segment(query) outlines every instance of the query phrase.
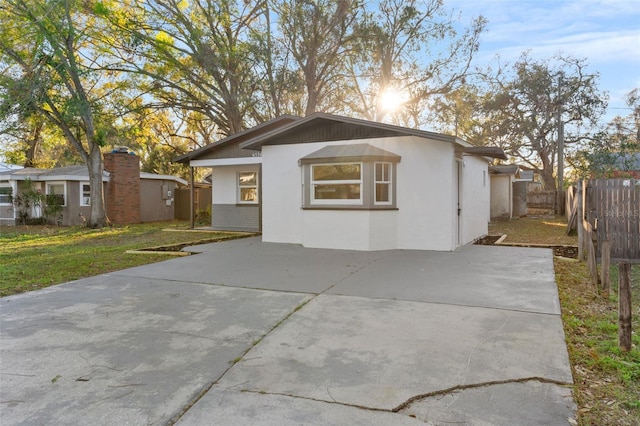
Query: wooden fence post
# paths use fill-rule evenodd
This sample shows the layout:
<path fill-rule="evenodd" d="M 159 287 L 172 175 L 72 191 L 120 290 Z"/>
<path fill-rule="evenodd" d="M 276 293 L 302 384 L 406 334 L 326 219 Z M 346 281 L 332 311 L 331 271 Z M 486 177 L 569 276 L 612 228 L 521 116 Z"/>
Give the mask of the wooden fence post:
<path fill-rule="evenodd" d="M 588 266 L 592 280 L 593 287 L 597 294 L 599 277 L 598 274 L 596 256 L 596 249 L 593 242 L 592 235 L 592 231 L 588 229 L 586 237 L 586 241 L 588 249 Z"/>
<path fill-rule="evenodd" d="M 609 240 L 602 241 L 601 252 L 601 279 L 602 291 L 604 295 L 608 298 L 610 294 L 611 281 L 610 274 L 610 270 L 611 244 Z"/>
<path fill-rule="evenodd" d="M 578 183 L 578 196 L 577 194 L 578 210 L 577 226 L 578 230 L 578 259 L 582 261 L 587 260 L 586 239 L 586 224 L 584 219 L 585 215 L 586 191 L 586 181 L 581 179 Z"/>
<path fill-rule="evenodd" d="M 619 344 L 620 348 L 626 351 L 630 351 L 632 344 L 632 317 L 631 294 L 631 263 L 620 263 L 619 266 Z"/>

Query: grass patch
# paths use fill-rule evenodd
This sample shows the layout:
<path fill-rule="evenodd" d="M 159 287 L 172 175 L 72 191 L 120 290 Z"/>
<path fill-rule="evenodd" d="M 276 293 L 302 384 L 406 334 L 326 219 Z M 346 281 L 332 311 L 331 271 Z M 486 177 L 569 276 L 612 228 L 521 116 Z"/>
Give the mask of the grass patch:
<path fill-rule="evenodd" d="M 172 258 L 172 254 L 128 254 L 124 251 L 163 246 L 175 246 L 180 247 L 230 238 L 231 233 L 193 232 L 186 232 L 188 226 L 185 222 L 157 222 L 99 229 L 92 229 L 79 227 L 33 226 L 0 226 L 0 296 L 4 296 L 34 290 L 77 279 L 160 261 Z M 163 232 L 167 228 L 185 232 Z"/>
<path fill-rule="evenodd" d="M 578 407 L 578 424 L 583 425 L 621 425 L 640 426 L 640 308 L 640 264 L 632 267 L 633 349 L 629 352 L 623 352 L 618 347 L 617 265 L 611 266 L 612 294 L 607 298 L 596 293 L 591 286 L 589 273 L 585 263 L 554 259 L 554 266 L 559 293 L 566 340 L 575 383 L 574 394 Z M 577 237 L 565 236 L 566 223 L 562 217 L 536 219 L 532 218 L 523 218 L 505 222 L 495 222 L 490 225 L 490 234 L 507 234 L 506 242 L 558 245 L 577 245 Z"/>
<path fill-rule="evenodd" d="M 508 221 L 501 221 L 491 222 L 489 226 L 489 235 L 501 235 L 506 234 L 507 236 L 504 242 L 509 243 L 544 244 L 551 245 L 577 245 L 577 237 L 564 235 L 567 224 L 563 217 L 550 217 L 541 218 L 541 219 L 528 217 L 515 219 Z"/>

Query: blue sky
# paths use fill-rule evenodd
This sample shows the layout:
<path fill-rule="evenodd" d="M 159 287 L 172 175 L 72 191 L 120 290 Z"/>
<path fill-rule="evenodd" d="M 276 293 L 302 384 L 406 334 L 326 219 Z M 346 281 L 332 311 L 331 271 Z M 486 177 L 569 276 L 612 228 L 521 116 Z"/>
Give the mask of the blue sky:
<path fill-rule="evenodd" d="M 472 18 L 481 14 L 488 20 L 487 30 L 482 36 L 480 48 L 475 64 L 482 65 L 490 63 L 496 54 L 500 54 L 501 62 L 514 62 L 524 50 L 530 49 L 533 57 L 537 59 L 548 58 L 559 52 L 576 57 L 587 57 L 589 65 L 589 72 L 600 72 L 599 87 L 609 92 L 610 100 L 606 121 L 616 115 L 628 115 L 631 111 L 625 108 L 624 96 L 634 88 L 640 88 L 640 1 L 635 0 L 445 0 L 445 7 L 454 9 L 462 13 L 462 22 L 469 22 Z"/>

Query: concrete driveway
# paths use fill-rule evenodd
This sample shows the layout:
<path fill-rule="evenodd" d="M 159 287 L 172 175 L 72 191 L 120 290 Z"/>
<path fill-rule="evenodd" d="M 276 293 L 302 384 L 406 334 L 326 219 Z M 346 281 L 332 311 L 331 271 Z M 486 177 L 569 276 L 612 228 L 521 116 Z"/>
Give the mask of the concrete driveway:
<path fill-rule="evenodd" d="M 67 283 L 39 291 L 0 299 L 0 425 L 30 424 L 329 425 L 406 425 L 429 424 L 510 425 L 567 424 L 576 412 L 570 389 L 572 378 L 564 338 L 550 250 L 469 245 L 451 253 L 416 251 L 365 252 L 307 249 L 294 245 L 261 243 L 258 237 L 190 248 L 200 254 Z"/>

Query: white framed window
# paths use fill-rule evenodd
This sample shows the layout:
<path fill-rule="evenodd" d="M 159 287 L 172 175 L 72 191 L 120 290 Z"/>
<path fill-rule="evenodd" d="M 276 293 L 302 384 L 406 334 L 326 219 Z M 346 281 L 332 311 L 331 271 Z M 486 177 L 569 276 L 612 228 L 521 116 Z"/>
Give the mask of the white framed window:
<path fill-rule="evenodd" d="M 90 184 L 87 182 L 79 182 L 80 204 L 80 206 L 89 206 L 91 205 Z"/>
<path fill-rule="evenodd" d="M 324 204 L 329 205 L 362 205 L 363 201 L 362 197 L 363 193 L 362 189 L 363 183 L 363 163 L 357 162 L 346 163 L 339 163 L 313 164 L 311 166 L 310 198 L 311 204 L 320 205 Z"/>
<path fill-rule="evenodd" d="M 250 172 L 239 172 L 237 181 L 238 185 L 238 204 L 258 204 L 258 175 L 256 171 L 252 171 Z"/>
<path fill-rule="evenodd" d="M 374 162 L 374 169 L 374 203 L 378 205 L 392 205 L 392 172 L 393 168 L 391 162 Z"/>
<path fill-rule="evenodd" d="M 13 192 L 13 188 L 10 182 L 6 181 L 2 182 L 0 182 L 0 205 L 11 205 L 12 203 Z"/>
<path fill-rule="evenodd" d="M 46 193 L 47 197 L 54 196 L 58 198 L 61 206 L 66 206 L 67 197 L 66 194 L 66 183 L 62 181 L 60 182 L 46 182 Z"/>

